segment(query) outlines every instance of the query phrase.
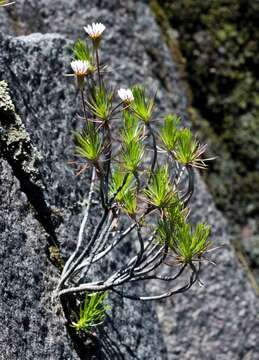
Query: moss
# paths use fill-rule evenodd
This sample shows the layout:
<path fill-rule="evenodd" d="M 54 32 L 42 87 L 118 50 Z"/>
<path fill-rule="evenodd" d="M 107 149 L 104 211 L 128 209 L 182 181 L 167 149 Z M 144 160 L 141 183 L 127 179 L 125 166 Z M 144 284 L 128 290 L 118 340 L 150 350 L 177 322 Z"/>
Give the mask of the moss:
<path fill-rule="evenodd" d="M 60 249 L 56 246 L 49 246 L 48 251 L 48 255 L 49 259 L 56 267 L 57 268 L 61 271 L 62 271 L 64 266 L 64 262 L 61 256 Z"/>
<path fill-rule="evenodd" d="M 252 0 L 227 0 L 185 0 L 165 1 L 159 0 L 154 8 L 160 21 L 168 25 L 168 19 L 171 27 L 179 31 L 180 47 L 183 54 L 187 59 L 186 68 L 193 95 L 193 108 L 188 109 L 192 120 L 203 137 L 209 139 L 211 152 L 217 154 L 218 158 L 211 166 L 206 179 L 210 188 L 213 192 L 218 206 L 227 213 L 232 220 L 241 224 L 246 223 L 248 216 L 256 217 L 259 209 L 259 198 L 256 188 L 259 182 L 258 175 L 259 162 L 258 158 L 259 132 L 258 60 L 259 46 L 258 40 L 259 3 Z"/>

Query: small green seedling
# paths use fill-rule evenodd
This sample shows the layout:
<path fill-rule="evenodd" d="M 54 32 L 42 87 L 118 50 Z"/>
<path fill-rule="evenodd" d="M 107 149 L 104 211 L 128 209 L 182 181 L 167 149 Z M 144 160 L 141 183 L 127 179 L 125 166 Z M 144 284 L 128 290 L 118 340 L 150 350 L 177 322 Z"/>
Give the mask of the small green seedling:
<path fill-rule="evenodd" d="M 85 299 L 82 305 L 79 310 L 79 314 L 75 314 L 76 319 L 71 326 L 75 328 L 78 332 L 82 331 L 85 332 L 90 332 L 96 327 L 104 322 L 105 318 L 107 312 L 110 308 L 106 301 L 107 296 L 107 292 L 99 292 L 95 293 L 86 293 Z"/>

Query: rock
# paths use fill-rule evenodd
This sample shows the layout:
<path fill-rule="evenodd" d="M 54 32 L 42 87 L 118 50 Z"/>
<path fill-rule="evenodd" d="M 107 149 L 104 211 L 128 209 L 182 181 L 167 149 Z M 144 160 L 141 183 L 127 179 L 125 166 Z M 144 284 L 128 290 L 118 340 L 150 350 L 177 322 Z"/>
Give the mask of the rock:
<path fill-rule="evenodd" d="M 242 238 L 242 245 L 244 249 L 253 263 L 258 267 L 259 267 L 259 236 L 255 236 L 257 235 L 246 238 Z"/>
<path fill-rule="evenodd" d="M 102 20 L 107 26 L 102 57 L 112 65 L 112 78 L 119 84 L 125 86 L 144 81 L 151 88 L 158 89 L 158 107 L 163 112 L 175 112 L 181 115 L 186 125 L 190 125 L 186 113 L 188 101 L 176 66 L 160 36 L 159 29 L 146 2 L 138 1 L 41 1 L 19 1 L 15 9 L 9 11 L 9 19 L 15 15 L 17 24 L 23 23 L 24 34 L 32 32 L 49 32 L 53 34 L 36 34 L 1 38 L 0 43 L 0 78 L 8 81 L 13 99 L 32 142 L 43 158 L 36 163 L 46 204 L 53 214 L 52 221 L 63 253 L 71 252 L 78 229 L 79 215 L 82 211 L 80 204 L 88 186 L 88 176 L 75 179 L 72 169 L 66 164 L 73 153 L 71 131 L 79 126 L 75 114 L 77 110 L 76 94 L 73 82 L 63 76 L 69 69 L 69 42 L 65 37 L 75 38 L 83 35 L 82 26 L 94 20 Z M 119 300 L 112 316 L 114 327 L 109 321 L 105 329 L 109 345 L 106 350 L 106 358 L 125 359 L 137 358 L 144 359 L 257 359 L 259 344 L 258 335 L 259 327 L 257 299 L 229 244 L 228 225 L 216 208 L 202 180 L 197 175 L 197 188 L 192 204 L 192 222 L 206 221 L 212 225 L 212 238 L 215 245 L 225 245 L 212 256 L 217 266 L 205 264 L 202 279 L 206 287 L 195 286 L 190 292 L 162 302 L 144 304 Z M 0 338 L 1 353 L 8 359 L 77 359 L 71 341 L 66 337 L 61 315 L 56 314 L 60 311 L 52 297 L 59 273 L 48 261 L 44 249 L 50 235 L 35 219 L 35 212 L 19 189 L 20 185 L 7 162 L 3 160 L 1 176 L 1 197 L 3 204 L 1 208 L 1 251 L 4 262 L 1 281 L 1 298 L 6 302 L 1 307 L 0 316 L 3 328 Z M 2 31 L 6 34 L 9 30 L 1 23 Z M 22 32 L 11 28 L 10 34 Z M 152 285 L 154 290 L 158 291 L 157 285 Z"/>
<path fill-rule="evenodd" d="M 1 118 L 1 128 L 8 134 L 1 137 L 1 154 L 7 160 L 2 163 L 1 181 L 6 185 L 1 188 L 1 198 L 5 205 L 1 209 L 1 227 L 3 231 L 1 235 L 1 251 L 4 261 L 1 279 L 1 308 L 0 317 L 5 329 L 1 335 L 1 352 L 6 359 L 78 359 L 69 340 L 66 336 L 60 308 L 53 297 L 58 278 L 58 271 L 47 261 L 46 246 L 55 246 L 56 237 L 66 251 L 73 249 L 82 209 L 79 203 L 88 186 L 88 179 L 83 177 L 75 185 L 75 175 L 67 163 L 73 152 L 71 131 L 75 127 L 76 93 L 73 81 L 69 85 L 64 75 L 69 60 L 66 54 L 66 48 L 70 45 L 60 35 L 49 35 L 33 34 L 33 35 L 1 41 L 1 49 L 8 49 L 1 58 L 1 77 L 16 85 L 12 92 L 24 120 L 25 128 L 19 116 L 14 113 L 12 103 L 8 109 L 4 100 L 0 102 Z M 104 359 L 110 356 L 121 358 L 137 357 L 141 359 L 158 358 L 165 359 L 166 350 L 154 307 L 150 304 L 134 303 L 116 298 L 113 302 L 112 313 L 104 329 L 102 350 Z M 47 227 L 44 217 L 50 211 L 58 215 Z M 15 170 L 19 169 L 17 177 L 20 182 L 13 178 L 10 166 Z M 38 185 L 36 202 L 30 201 L 35 191 L 34 186 Z M 0 86 L 6 98 L 6 84 L 1 81 Z M 6 64 L 12 67 L 11 71 L 4 72 Z M 20 61 L 11 62 L 10 59 L 19 57 Z M 30 184 L 26 188 L 22 186 L 24 182 Z M 86 353 L 82 359 L 90 359 Z M 36 144 L 39 151 L 35 149 L 32 143 Z M 19 189 L 26 193 L 27 199 Z M 35 83 L 39 86 L 32 90 Z M 30 165 L 25 161 L 31 159 Z M 17 162 L 12 161 L 17 156 Z M 56 226 L 56 232 L 51 233 Z M 143 291 L 141 285 L 138 291 Z M 8 342 L 10 336 L 14 339 Z M 42 94 L 47 95 L 44 100 Z M 41 225 L 34 218 L 37 217 Z"/>

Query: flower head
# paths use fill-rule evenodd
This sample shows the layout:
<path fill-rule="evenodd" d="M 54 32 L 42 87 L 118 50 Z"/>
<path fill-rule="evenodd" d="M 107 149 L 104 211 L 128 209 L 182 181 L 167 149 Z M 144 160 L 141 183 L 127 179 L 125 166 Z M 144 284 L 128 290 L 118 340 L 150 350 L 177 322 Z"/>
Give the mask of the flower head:
<path fill-rule="evenodd" d="M 118 90 L 118 94 L 122 101 L 129 104 L 130 103 L 134 101 L 134 97 L 132 91 L 129 89 L 124 89 L 122 88 Z"/>
<path fill-rule="evenodd" d="M 89 62 L 80 60 L 75 60 L 71 62 L 71 66 L 75 74 L 75 75 L 80 76 L 86 75 L 90 67 L 90 66 Z"/>
<path fill-rule="evenodd" d="M 84 27 L 84 29 L 89 36 L 94 40 L 100 38 L 105 29 L 105 26 L 101 23 L 94 23 L 91 25 L 87 25 L 89 26 Z"/>

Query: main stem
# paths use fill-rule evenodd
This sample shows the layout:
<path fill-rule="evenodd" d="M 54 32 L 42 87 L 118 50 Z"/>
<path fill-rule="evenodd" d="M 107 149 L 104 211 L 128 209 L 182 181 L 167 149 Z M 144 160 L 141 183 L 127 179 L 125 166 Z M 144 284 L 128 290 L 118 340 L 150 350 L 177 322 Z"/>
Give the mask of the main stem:
<path fill-rule="evenodd" d="M 83 90 L 80 90 L 81 97 L 83 108 L 84 116 L 87 123 L 87 115 L 85 102 L 84 98 L 84 94 Z"/>
<path fill-rule="evenodd" d="M 150 176 L 148 182 L 149 183 L 151 179 L 151 177 L 154 173 L 155 168 L 157 161 L 157 153 L 156 140 L 154 132 L 150 124 L 147 124 L 148 132 L 149 130 L 149 135 L 150 135 L 152 139 L 153 157 L 152 161 L 151 168 Z"/>
<path fill-rule="evenodd" d="M 97 46 L 95 50 L 96 56 L 96 61 L 98 76 L 99 87 L 100 87 L 101 89 L 102 85 L 100 70 L 100 65 L 99 56 L 98 49 Z"/>

